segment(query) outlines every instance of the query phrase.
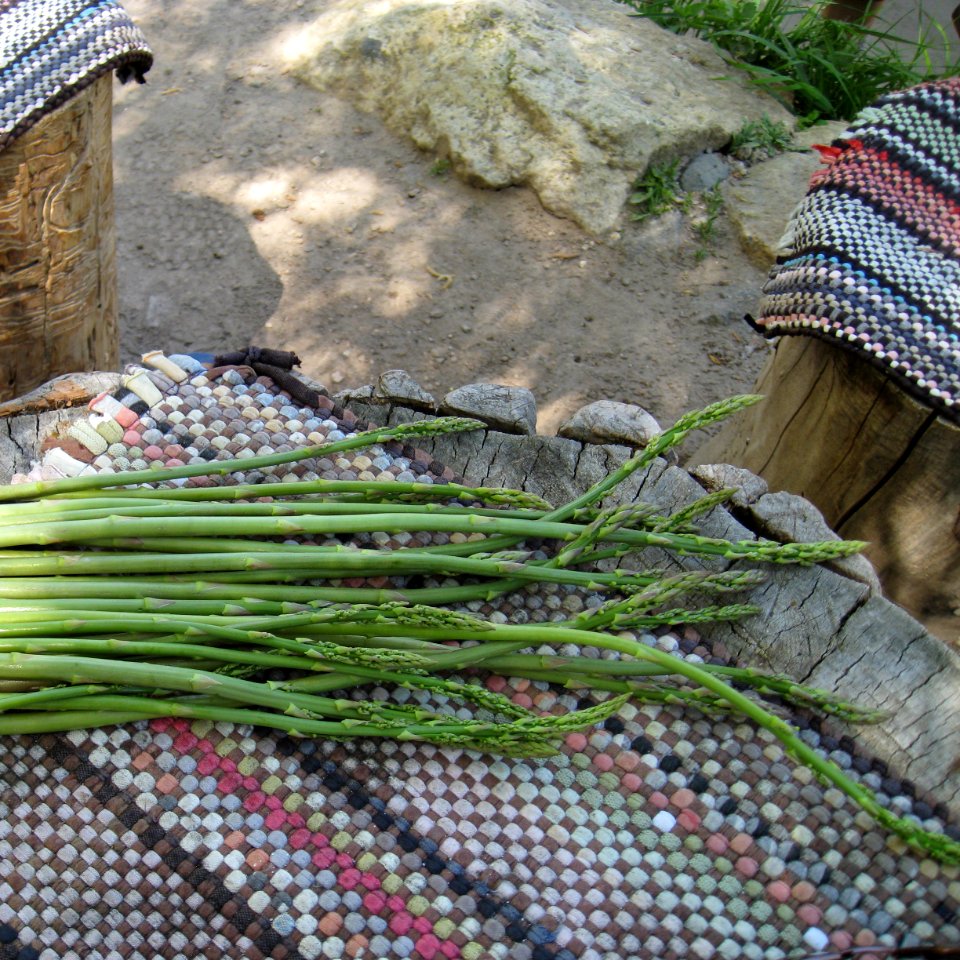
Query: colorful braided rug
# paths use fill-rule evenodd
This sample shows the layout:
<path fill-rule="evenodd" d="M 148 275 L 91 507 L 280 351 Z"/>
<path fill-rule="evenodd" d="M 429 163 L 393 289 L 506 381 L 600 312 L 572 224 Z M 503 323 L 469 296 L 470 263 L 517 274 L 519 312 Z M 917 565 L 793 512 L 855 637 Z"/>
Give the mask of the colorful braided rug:
<path fill-rule="evenodd" d="M 115 70 L 122 83 L 133 77 L 141 83 L 152 62 L 152 54 L 142 34 L 118 3 L 113 0 L 0 0 L 0 149 L 108 71 Z"/>
<path fill-rule="evenodd" d="M 841 137 L 819 150 L 827 166 L 813 176 L 808 194 L 796 210 L 782 244 L 783 252 L 768 278 L 755 327 L 764 335 L 813 334 L 856 350 L 893 375 L 901 385 L 943 415 L 960 421 L 960 79 L 953 78 L 886 95 L 860 114 Z"/>
<path fill-rule="evenodd" d="M 4 738 L 0 744 L 0 958 L 94 958 L 415 958 L 419 960 L 642 960 L 646 958 L 775 960 L 816 955 L 877 957 L 870 947 L 960 946 L 960 871 L 914 855 L 840 794 L 788 760 L 774 738 L 746 723 L 717 720 L 681 708 L 629 704 L 597 730 L 570 734 L 560 755 L 542 760 L 509 760 L 415 743 L 303 740 L 232 724 L 161 720 L 77 733 Z M 206 370 L 192 357 L 153 354 L 147 368 L 129 369 L 123 389 L 96 398 L 64 437 L 47 439 L 35 473 L 46 476 L 225 459 L 334 439 L 358 429 L 357 419 L 318 390 L 295 399 L 255 362 Z M 804 738 L 874 790 L 882 803 L 959 838 L 944 809 L 866 754 L 844 732 L 797 715 Z M 415 450 L 388 445 L 230 478 L 278 483 L 288 476 L 444 482 L 453 474 Z M 590 600 L 564 588 L 540 587 L 511 596 L 489 613 L 520 622 L 564 618 Z M 549 713 L 588 705 L 572 693 L 542 683 L 493 677 L 487 683 L 524 705 Z M 724 659 L 724 651 L 689 629 L 642 635 L 641 640 L 691 660 Z"/>

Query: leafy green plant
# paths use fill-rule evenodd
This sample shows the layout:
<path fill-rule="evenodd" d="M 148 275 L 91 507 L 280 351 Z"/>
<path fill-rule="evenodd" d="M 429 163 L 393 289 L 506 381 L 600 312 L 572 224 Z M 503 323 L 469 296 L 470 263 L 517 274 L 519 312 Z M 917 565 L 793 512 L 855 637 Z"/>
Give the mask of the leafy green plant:
<path fill-rule="evenodd" d="M 718 185 L 702 193 L 683 190 L 679 182 L 679 160 L 667 163 L 653 164 L 636 181 L 629 202 L 638 208 L 631 218 L 636 221 L 643 221 L 675 209 L 689 216 L 697 207 L 702 208 L 702 214 L 694 217 L 691 223 L 698 242 L 695 255 L 698 262 L 707 256 L 716 237 L 716 224 L 723 207 L 723 198 Z"/>
<path fill-rule="evenodd" d="M 792 134 L 784 123 L 772 120 L 765 113 L 759 120 L 747 121 L 734 135 L 730 143 L 729 152 L 738 159 L 747 160 L 774 156 L 786 150 L 792 142 Z"/>
<path fill-rule="evenodd" d="M 707 257 L 716 238 L 716 222 L 723 208 L 723 198 L 718 184 L 702 195 L 705 208 L 705 216 L 694 223 L 694 230 L 699 242 L 695 255 L 697 260 L 701 261 Z"/>
<path fill-rule="evenodd" d="M 445 157 L 438 158 L 431 166 L 430 171 L 431 175 L 439 177 L 443 176 L 449 172 L 451 165 L 450 160 Z"/>
<path fill-rule="evenodd" d="M 678 176 L 680 160 L 650 165 L 635 183 L 628 202 L 637 208 L 632 216 L 633 220 L 640 221 L 660 215 L 683 204 L 686 198 L 679 185 Z"/>
<path fill-rule="evenodd" d="M 815 0 L 810 4 L 795 0 L 619 0 L 636 13 L 677 34 L 691 33 L 715 44 L 733 66 L 744 71 L 752 81 L 785 104 L 807 124 L 823 119 L 850 119 L 885 92 L 901 89 L 939 76 L 960 73 L 960 63 L 949 60 L 945 71 L 934 71 L 929 54 L 932 33 L 940 32 L 946 50 L 945 34 L 936 23 L 916 42 L 904 41 L 859 22 L 837 21 L 820 16 L 827 0 Z"/>

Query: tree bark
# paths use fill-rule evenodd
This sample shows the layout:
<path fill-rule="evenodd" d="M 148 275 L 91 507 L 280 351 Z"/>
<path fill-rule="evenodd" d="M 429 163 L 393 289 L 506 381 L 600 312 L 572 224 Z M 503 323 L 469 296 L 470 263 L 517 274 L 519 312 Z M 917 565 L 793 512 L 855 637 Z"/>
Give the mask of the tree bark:
<path fill-rule="evenodd" d="M 37 124 L 0 153 L 0 400 L 22 394 L 58 375 L 69 372 L 116 367 L 119 361 L 111 137 L 112 71 Z"/>
<path fill-rule="evenodd" d="M 960 606 L 960 429 L 905 393 L 892 378 L 855 355 L 815 337 L 783 336 L 755 386 L 766 400 L 740 414 L 696 451 L 691 463 L 730 462 L 761 475 L 773 490 L 786 490 L 804 496 L 820 509 L 829 525 L 844 538 L 870 540 L 866 555 L 874 563 L 887 595 L 917 616 L 951 613 Z"/>

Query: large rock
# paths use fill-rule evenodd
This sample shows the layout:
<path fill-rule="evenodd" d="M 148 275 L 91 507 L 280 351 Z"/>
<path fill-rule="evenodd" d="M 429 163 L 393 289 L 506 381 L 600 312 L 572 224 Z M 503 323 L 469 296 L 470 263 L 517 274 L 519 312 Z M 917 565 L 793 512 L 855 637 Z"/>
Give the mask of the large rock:
<path fill-rule="evenodd" d="M 287 48 L 293 71 L 309 82 L 349 97 L 362 109 L 377 113 L 393 128 L 409 135 L 419 147 L 448 157 L 454 170 L 471 183 L 496 188 L 527 184 L 536 191 L 545 207 L 596 234 L 615 225 L 634 179 L 653 161 L 689 156 L 725 145 L 744 122 L 767 114 L 773 120 L 791 121 L 783 108 L 727 67 L 707 42 L 671 34 L 610 0 L 384 0 L 374 3 L 339 0 Z"/>

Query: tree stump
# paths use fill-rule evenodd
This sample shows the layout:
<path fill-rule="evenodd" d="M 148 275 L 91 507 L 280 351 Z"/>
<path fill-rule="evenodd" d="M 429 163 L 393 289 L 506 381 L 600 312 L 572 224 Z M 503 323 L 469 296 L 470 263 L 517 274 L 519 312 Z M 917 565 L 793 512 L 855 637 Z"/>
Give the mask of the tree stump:
<path fill-rule="evenodd" d="M 866 554 L 879 573 L 886 594 L 917 616 L 948 614 L 960 607 L 960 429 L 906 394 L 890 376 L 864 362 L 861 357 L 814 337 L 783 336 L 755 386 L 767 399 L 742 413 L 696 451 L 692 463 L 727 462 L 743 466 L 762 476 L 773 489 L 783 489 L 805 496 L 821 510 L 828 524 L 843 537 L 870 541 Z"/>
<path fill-rule="evenodd" d="M 111 138 L 112 72 L 108 72 L 56 111 L 50 114 L 0 152 L 0 401 L 26 392 L 60 374 L 90 369 L 111 369 L 119 363 Z"/>

